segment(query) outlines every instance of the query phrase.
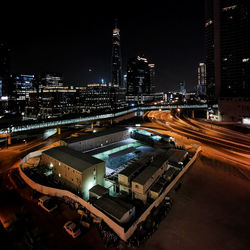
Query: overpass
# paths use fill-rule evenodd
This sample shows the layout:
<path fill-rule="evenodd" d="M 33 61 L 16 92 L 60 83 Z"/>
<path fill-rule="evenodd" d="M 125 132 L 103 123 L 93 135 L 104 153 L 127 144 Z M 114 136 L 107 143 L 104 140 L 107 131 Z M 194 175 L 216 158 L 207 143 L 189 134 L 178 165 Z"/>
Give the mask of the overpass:
<path fill-rule="evenodd" d="M 32 124 L 18 125 L 14 126 L 10 125 L 9 127 L 0 129 L 0 135 L 6 134 L 9 135 L 12 133 L 27 131 L 35 129 L 41 129 L 55 127 L 61 127 L 59 126 L 74 124 L 84 122 L 91 122 L 108 119 L 112 120 L 113 119 L 133 112 L 142 111 L 146 111 L 159 109 L 164 110 L 168 110 L 180 108 L 181 109 L 192 109 L 190 110 L 199 109 L 207 109 L 209 105 L 205 104 L 201 104 L 203 105 L 177 105 L 155 106 L 149 106 L 132 108 L 124 111 L 113 113 L 83 117 L 76 118 L 70 119 L 65 119 L 53 121 L 43 122 Z M 217 108 L 218 106 L 219 105 L 215 105 L 212 107 Z"/>

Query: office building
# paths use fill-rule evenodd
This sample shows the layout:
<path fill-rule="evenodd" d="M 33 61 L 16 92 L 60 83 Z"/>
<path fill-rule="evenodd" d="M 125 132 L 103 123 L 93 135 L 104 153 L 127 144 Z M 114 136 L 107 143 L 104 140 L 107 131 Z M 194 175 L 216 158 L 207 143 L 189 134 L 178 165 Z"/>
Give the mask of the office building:
<path fill-rule="evenodd" d="M 16 111 L 20 114 L 24 114 L 25 110 L 25 108 L 28 104 L 29 98 L 29 94 L 32 89 L 33 91 L 33 85 L 34 75 L 20 74 L 18 75 L 12 75 L 13 80 L 15 88 L 13 92 L 14 100 L 15 98 L 16 108 L 17 108 Z"/>
<path fill-rule="evenodd" d="M 112 48 L 112 81 L 111 79 L 112 85 L 117 85 L 121 88 L 123 87 L 122 80 L 122 63 L 121 56 L 120 37 L 120 30 L 117 26 L 117 19 L 115 23 L 115 28 L 113 29 Z"/>
<path fill-rule="evenodd" d="M 155 93 L 156 91 L 156 85 L 155 70 L 155 64 L 148 64 L 149 68 L 150 78 L 150 93 Z"/>
<path fill-rule="evenodd" d="M 185 81 L 181 82 L 179 84 L 179 90 L 180 94 L 184 94 L 182 95 L 186 94 Z"/>
<path fill-rule="evenodd" d="M 11 93 L 10 84 L 10 50 L 5 43 L 0 43 L 0 98 L 4 96 L 8 97 Z"/>
<path fill-rule="evenodd" d="M 250 16 L 249 18 L 250 8 L 249 1 L 245 0 L 206 0 L 205 9 L 205 45 L 206 59 L 207 83 L 207 93 L 210 101 L 218 101 L 220 114 L 223 120 L 238 121 L 250 115 L 250 105 L 249 101 L 250 85 Z"/>
<path fill-rule="evenodd" d="M 129 59 L 127 67 L 127 95 L 135 95 L 133 96 L 145 94 L 150 94 L 151 88 L 150 77 L 150 73 L 148 64 L 148 60 L 143 56 L 137 56 L 137 57 Z"/>
<path fill-rule="evenodd" d="M 198 80 L 197 89 L 197 93 L 199 96 L 203 96 L 206 95 L 206 64 L 204 63 L 200 63 L 198 67 Z"/>
<path fill-rule="evenodd" d="M 0 42 L 0 115 L 6 113 L 10 112 L 15 111 L 16 106 L 14 102 L 13 101 L 13 96 L 14 86 L 11 75 L 10 70 L 10 50 L 7 45 L 4 42 Z"/>

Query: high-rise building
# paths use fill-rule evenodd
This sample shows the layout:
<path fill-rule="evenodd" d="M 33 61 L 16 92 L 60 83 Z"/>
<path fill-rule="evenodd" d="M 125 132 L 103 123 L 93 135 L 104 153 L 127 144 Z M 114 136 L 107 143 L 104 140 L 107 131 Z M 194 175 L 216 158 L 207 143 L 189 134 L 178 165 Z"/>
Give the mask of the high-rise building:
<path fill-rule="evenodd" d="M 151 89 L 150 74 L 150 70 L 149 66 L 148 61 L 144 56 L 137 56 L 137 57 L 129 59 L 127 67 L 127 94 L 129 95 L 133 95 L 150 94 Z"/>
<path fill-rule="evenodd" d="M 218 100 L 222 118 L 233 120 L 238 120 L 248 115 L 247 111 L 250 107 L 248 98 L 250 91 L 250 15 L 250 5 L 248 0 L 206 0 L 205 9 L 205 46 L 206 58 L 207 82 L 207 93 L 210 99 Z M 233 102 L 235 105 L 231 106 Z"/>
<path fill-rule="evenodd" d="M 181 82 L 179 84 L 180 89 L 179 90 L 181 91 L 178 91 L 182 94 L 186 94 L 185 81 Z"/>
<path fill-rule="evenodd" d="M 118 29 L 117 24 L 117 19 L 115 23 L 115 27 L 113 30 L 112 49 L 112 77 L 111 81 L 113 86 L 116 85 L 120 86 L 118 87 L 123 87 L 122 80 L 122 65 L 121 56 L 120 37 L 120 29 Z"/>
<path fill-rule="evenodd" d="M 6 97 L 10 95 L 11 94 L 10 77 L 10 51 L 8 47 L 7 47 L 5 43 L 0 43 L 0 99 L 2 96 Z"/>
<path fill-rule="evenodd" d="M 200 63 L 198 67 L 198 77 L 197 94 L 200 95 L 206 95 L 206 64 L 204 63 Z"/>
<path fill-rule="evenodd" d="M 155 80 L 156 82 L 155 75 L 155 64 L 148 64 L 149 68 L 150 78 L 150 93 L 155 93 L 156 91 L 156 84 Z"/>

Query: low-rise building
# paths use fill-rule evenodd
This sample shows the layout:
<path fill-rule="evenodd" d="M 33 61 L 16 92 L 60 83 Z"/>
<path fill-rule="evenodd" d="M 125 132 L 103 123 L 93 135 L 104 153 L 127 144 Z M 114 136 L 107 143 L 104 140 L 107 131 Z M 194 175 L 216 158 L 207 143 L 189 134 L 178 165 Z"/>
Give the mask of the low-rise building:
<path fill-rule="evenodd" d="M 43 165 L 49 166 L 62 182 L 68 185 L 77 192 L 82 193 L 84 198 L 88 200 L 89 191 L 94 185 L 98 184 L 103 185 L 104 183 L 105 167 L 105 162 L 103 161 L 88 155 L 71 149 L 67 147 L 55 147 L 42 152 L 40 164 Z"/>
<path fill-rule="evenodd" d="M 117 127 L 119 128 L 114 128 L 106 130 L 101 131 L 96 133 L 89 134 L 62 140 L 60 141 L 60 145 L 63 146 L 67 146 L 72 149 L 83 152 L 89 150 L 107 145 L 116 142 L 124 140 L 130 137 L 130 133 L 128 129 L 124 128 L 121 128 Z"/>
<path fill-rule="evenodd" d="M 146 202 L 148 195 L 148 191 L 151 186 L 160 178 L 167 169 L 168 165 L 168 162 L 165 155 L 157 155 L 154 159 L 152 163 L 147 167 L 138 175 L 133 179 L 132 184 L 132 190 L 134 197 L 143 201 Z"/>
<path fill-rule="evenodd" d="M 98 184 L 94 186 L 89 190 L 89 198 L 94 198 L 98 199 L 104 196 L 110 195 L 109 194 L 109 189 L 102 186 Z"/>
<path fill-rule="evenodd" d="M 109 197 L 102 197 L 98 199 L 92 199 L 91 202 L 94 206 L 100 210 L 105 213 L 120 224 L 123 224 L 128 222 L 134 217 L 135 213 L 135 206 L 120 199 L 120 198 L 108 196 Z"/>
<path fill-rule="evenodd" d="M 155 200 L 157 199 L 163 190 L 165 185 L 166 185 L 167 182 L 165 178 L 161 177 L 151 186 L 151 187 L 149 191 L 149 197 Z"/>
<path fill-rule="evenodd" d="M 118 180 L 120 191 L 123 192 L 130 193 L 131 189 L 131 183 L 133 179 L 134 178 L 146 167 L 152 162 L 152 155 L 147 155 L 147 156 L 139 160 L 132 163 L 124 169 L 118 174 Z"/>

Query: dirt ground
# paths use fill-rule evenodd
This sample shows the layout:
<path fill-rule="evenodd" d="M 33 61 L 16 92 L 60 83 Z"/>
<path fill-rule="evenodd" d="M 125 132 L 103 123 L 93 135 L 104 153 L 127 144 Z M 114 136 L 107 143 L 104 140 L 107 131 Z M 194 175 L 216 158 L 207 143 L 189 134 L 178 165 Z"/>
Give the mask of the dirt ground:
<path fill-rule="evenodd" d="M 157 231 L 139 248 L 144 249 L 168 249 L 175 250 L 184 249 L 201 250 L 211 249 L 215 250 L 232 249 L 250 249 L 250 228 L 249 224 L 250 220 L 250 184 L 249 180 L 238 174 L 237 167 L 229 165 L 225 163 L 209 159 L 201 155 L 194 164 L 184 176 L 182 187 L 177 191 L 173 191 L 170 195 L 174 201 L 173 206 L 166 218 L 161 222 Z"/>

